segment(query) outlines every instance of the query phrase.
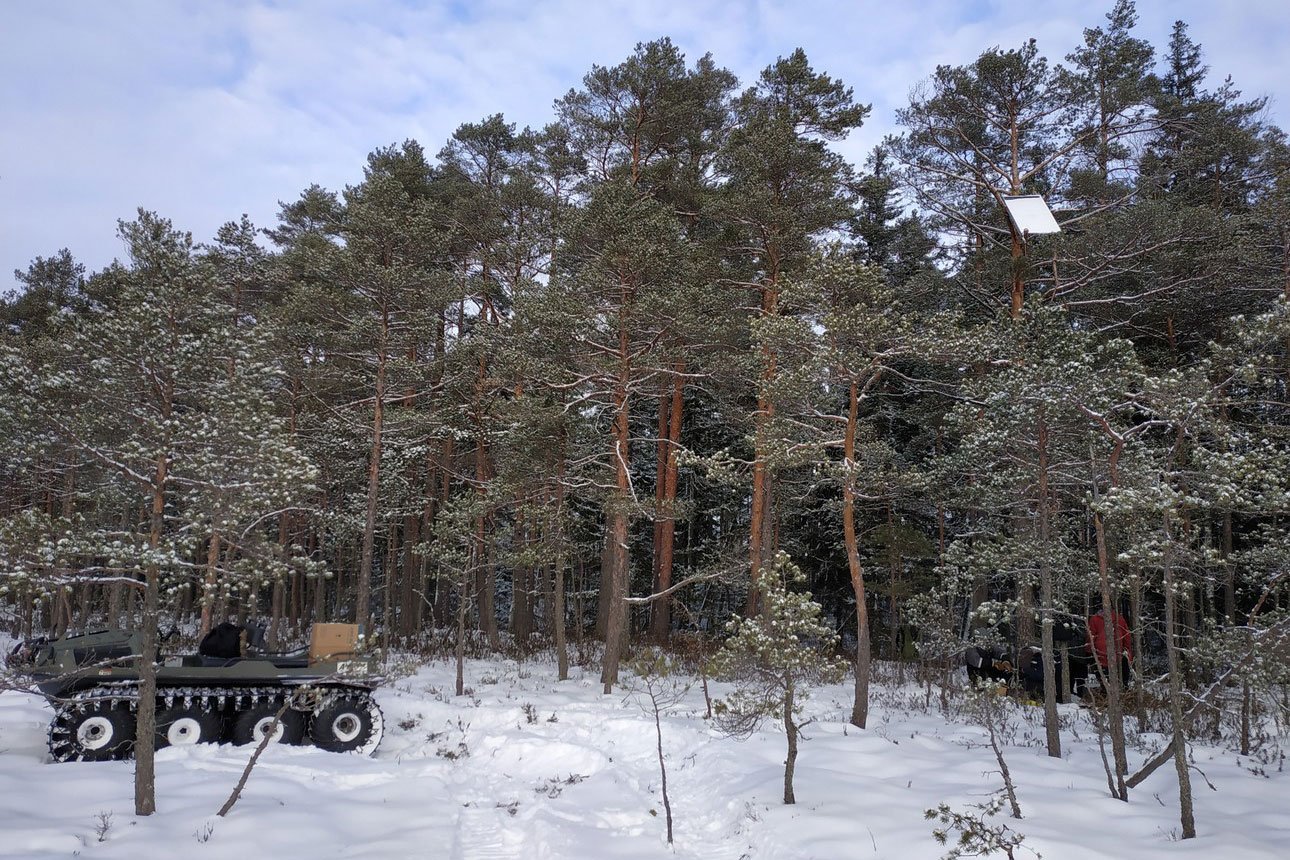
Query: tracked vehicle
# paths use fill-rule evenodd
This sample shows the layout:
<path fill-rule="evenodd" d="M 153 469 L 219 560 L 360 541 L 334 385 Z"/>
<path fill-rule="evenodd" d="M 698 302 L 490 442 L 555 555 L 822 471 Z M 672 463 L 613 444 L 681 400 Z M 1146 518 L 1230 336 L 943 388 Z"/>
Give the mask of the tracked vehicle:
<path fill-rule="evenodd" d="M 250 628 L 251 635 L 233 633 L 236 650 L 221 652 L 204 641 L 198 654 L 169 657 L 156 666 L 156 748 L 212 742 L 258 743 L 272 730 L 274 743 L 311 744 L 325 750 L 369 755 L 375 752 L 383 733 L 384 719 L 372 696 L 370 663 L 356 655 L 357 625 L 314 625 L 309 649 L 285 653 L 266 653 L 256 646 L 256 628 Z M 132 757 L 136 741 L 136 714 L 139 703 L 140 634 L 106 631 L 54 640 L 35 640 L 18 645 L 9 661 L 29 675 L 56 708 L 47 741 L 54 761 L 102 761 Z M 216 629 L 228 636 L 230 624 Z"/>

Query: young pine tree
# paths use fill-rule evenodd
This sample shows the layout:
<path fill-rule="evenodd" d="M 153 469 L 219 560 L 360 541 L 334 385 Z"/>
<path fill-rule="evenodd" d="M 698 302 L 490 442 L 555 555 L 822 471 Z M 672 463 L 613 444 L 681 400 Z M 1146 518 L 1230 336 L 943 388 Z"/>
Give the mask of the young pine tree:
<path fill-rule="evenodd" d="M 734 619 L 729 625 L 732 635 L 714 659 L 710 671 L 717 677 L 733 681 L 736 689 L 729 697 L 714 704 L 717 724 L 725 733 L 738 737 L 748 737 L 768 719 L 782 719 L 787 743 L 784 777 L 784 804 L 795 804 L 793 781 L 801 731 L 810 721 L 801 721 L 802 707 L 813 685 L 839 683 L 848 673 L 847 661 L 830 653 L 837 637 L 820 619 L 821 609 L 808 592 L 790 592 L 789 587 L 805 578 L 784 552 L 777 555 L 773 568 L 762 568 L 755 583 L 762 600 L 762 612 L 756 616 Z"/>

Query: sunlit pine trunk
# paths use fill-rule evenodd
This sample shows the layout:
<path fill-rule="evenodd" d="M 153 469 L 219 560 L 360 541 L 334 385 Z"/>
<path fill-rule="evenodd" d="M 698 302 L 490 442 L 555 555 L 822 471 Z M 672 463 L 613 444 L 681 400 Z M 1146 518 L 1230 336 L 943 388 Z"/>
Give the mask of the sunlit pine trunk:
<path fill-rule="evenodd" d="M 1012 319 L 1016 320 L 1020 318 L 1024 304 L 1024 279 L 1023 275 L 1024 253 L 1024 247 L 1020 237 L 1016 235 L 1014 226 L 1014 232 L 1011 243 L 1011 263 L 1012 271 L 1010 297 L 1010 311 Z"/>
<path fill-rule="evenodd" d="M 856 429 L 858 413 L 858 383 L 853 377 L 849 387 L 849 406 L 844 440 L 843 517 L 844 543 L 856 607 L 857 634 L 854 699 L 850 722 L 861 729 L 866 727 L 869 700 L 869 686 L 872 656 L 865 580 L 858 549 L 858 541 L 855 523 L 855 491 L 854 486 Z"/>
<path fill-rule="evenodd" d="M 750 587 L 744 613 L 751 617 L 760 612 L 760 597 L 755 586 L 760 568 L 769 561 L 772 550 L 771 521 L 771 496 L 773 492 L 773 480 L 767 466 L 768 426 L 775 413 L 775 405 L 768 392 L 768 386 L 777 373 L 777 355 L 769 345 L 763 344 L 761 349 L 763 367 L 758 388 L 757 410 L 755 416 L 755 443 L 750 521 Z M 762 289 L 761 313 L 763 317 L 777 313 L 778 293 L 778 254 L 773 247 L 767 247 L 768 272 L 767 283 Z"/>
<path fill-rule="evenodd" d="M 663 526 L 663 513 L 666 484 L 666 467 L 668 451 L 667 439 L 669 435 L 670 415 L 670 394 L 665 391 L 658 396 L 658 415 L 656 439 L 656 470 L 652 554 L 652 592 L 661 592 L 660 581 L 662 555 L 661 549 Z M 651 604 L 649 629 L 651 639 L 658 641 L 656 617 L 658 613 L 657 605 Z"/>
<path fill-rule="evenodd" d="M 677 496 L 679 475 L 678 456 L 683 414 L 684 364 L 678 362 L 674 369 L 673 383 L 668 411 L 666 454 L 662 463 L 664 472 L 657 549 L 659 556 L 657 574 L 656 590 L 662 592 L 671 587 L 674 562 L 675 530 L 675 504 Z M 671 597 L 654 601 L 651 613 L 651 636 L 657 643 L 665 643 L 669 637 Z"/>
<path fill-rule="evenodd" d="M 609 588 L 606 606 L 605 645 L 602 673 L 603 693 L 609 694 L 618 679 L 618 670 L 627 635 L 627 603 L 629 575 L 628 540 L 628 507 L 631 499 L 629 386 L 631 377 L 631 359 L 627 326 L 631 295 L 631 286 L 624 280 L 621 286 L 623 294 L 618 321 L 618 346 L 619 374 L 614 386 L 613 399 L 615 409 L 612 436 L 615 478 L 614 491 L 607 514 L 607 563 L 605 567 Z"/>
<path fill-rule="evenodd" d="M 1024 303 L 1024 263 L 1025 247 L 1015 225 L 1011 225 L 1011 281 L 1010 310 L 1013 321 L 1020 319 Z M 1019 130 L 1015 116 L 1009 116 L 1011 174 L 1010 193 L 1014 195 L 1021 193 L 1020 176 L 1020 149 Z"/>
<path fill-rule="evenodd" d="M 1018 603 L 1016 632 L 1018 648 L 1033 644 L 1036 638 L 1035 621 L 1036 601 L 1033 584 L 1027 574 L 1019 577 L 1017 588 Z M 1014 525 L 1020 535 L 1028 525 L 1020 514 L 1014 517 Z"/>

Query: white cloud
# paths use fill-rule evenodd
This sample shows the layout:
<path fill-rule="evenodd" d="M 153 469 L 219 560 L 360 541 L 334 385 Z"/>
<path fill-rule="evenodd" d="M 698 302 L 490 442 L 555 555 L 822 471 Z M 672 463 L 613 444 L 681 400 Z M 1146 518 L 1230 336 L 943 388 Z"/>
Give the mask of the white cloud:
<path fill-rule="evenodd" d="M 314 181 L 336 189 L 358 178 L 369 150 L 413 136 L 434 154 L 457 126 L 499 111 L 518 124 L 542 125 L 552 118 L 551 102 L 576 86 L 592 64 L 615 64 L 639 42 L 670 35 L 692 61 L 707 51 L 749 85 L 761 68 L 801 45 L 817 68 L 852 85 L 859 100 L 875 105 L 870 123 L 842 147 L 856 161 L 892 126 L 892 113 L 937 63 L 963 63 L 993 44 L 1011 48 L 1032 35 L 1056 62 L 1078 43 L 1083 27 L 1101 24 L 1105 9 L 1067 0 L 1041 4 L 1019 0 L 933 0 L 904 7 L 878 2 L 811 0 L 608 2 L 489 0 L 478 2 L 287 0 L 283 2 L 177 3 L 164 0 L 104 3 L 32 1 L 6 4 L 6 25 L 0 33 L 0 117 L 0 288 L 10 283 L 8 272 L 66 245 L 91 267 L 101 267 L 119 252 L 114 223 L 140 206 L 155 209 L 201 239 L 244 211 L 263 226 L 271 224 L 278 204 Z M 1188 19 L 1213 71 L 1231 74 L 1248 95 L 1273 95 L 1273 119 L 1281 116 L 1283 46 L 1290 40 L 1290 13 L 1280 1 L 1162 3 L 1140 1 L 1141 33 L 1163 48 L 1174 17 Z"/>

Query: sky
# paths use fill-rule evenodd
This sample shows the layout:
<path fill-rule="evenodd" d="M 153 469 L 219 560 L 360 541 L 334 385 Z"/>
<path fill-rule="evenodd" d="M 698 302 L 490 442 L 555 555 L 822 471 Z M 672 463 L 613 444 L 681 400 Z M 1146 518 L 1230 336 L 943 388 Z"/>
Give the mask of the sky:
<path fill-rule="evenodd" d="M 748 86 L 768 64 L 802 46 L 814 67 L 853 87 L 857 101 L 873 104 L 871 118 L 838 148 L 856 163 L 895 126 L 894 113 L 938 64 L 965 64 L 990 47 L 1012 48 L 1033 36 L 1048 59 L 1057 62 L 1081 42 L 1083 28 L 1101 25 L 1114 0 L 910 0 L 671 0 L 363 0 L 0 0 L 0 292 L 16 287 L 12 272 L 65 246 L 92 271 L 122 255 L 115 225 L 142 207 L 160 213 L 202 242 L 245 212 L 259 226 L 273 226 L 280 201 L 291 201 L 312 182 L 337 190 L 360 179 L 367 152 L 413 137 L 435 154 L 458 126 L 500 112 L 512 123 L 541 127 L 553 118 L 552 102 L 577 86 L 592 66 L 622 63 L 638 43 L 668 35 L 692 62 L 707 52 Z M 1290 128 L 1290 80 L 1285 67 L 1290 41 L 1290 2 L 1275 0 L 1139 0 L 1137 34 L 1163 49 L 1175 19 L 1188 21 L 1191 37 L 1203 46 L 1214 87 L 1228 74 L 1246 95 L 1269 97 L 1268 120 Z"/>

